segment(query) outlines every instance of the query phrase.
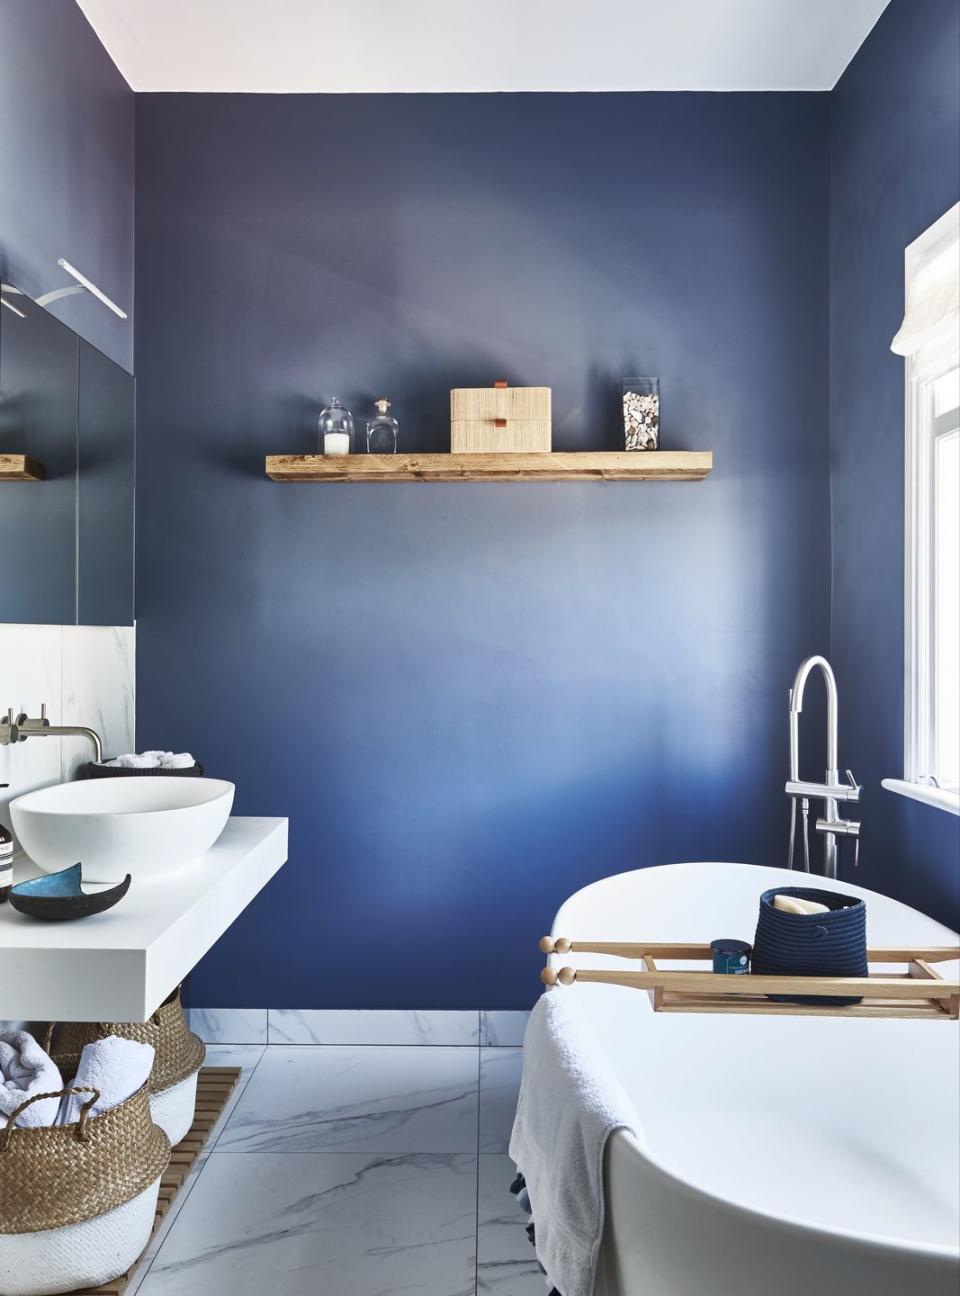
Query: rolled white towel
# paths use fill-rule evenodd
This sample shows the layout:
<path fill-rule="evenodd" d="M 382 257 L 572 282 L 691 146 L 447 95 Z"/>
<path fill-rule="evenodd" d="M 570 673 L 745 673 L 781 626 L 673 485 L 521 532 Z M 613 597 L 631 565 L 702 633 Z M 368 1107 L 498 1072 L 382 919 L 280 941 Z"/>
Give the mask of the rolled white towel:
<path fill-rule="evenodd" d="M 155 753 L 128 753 L 105 762 L 106 766 L 134 769 L 147 769 L 160 767 Z"/>
<path fill-rule="evenodd" d="M 187 752 L 178 753 L 162 750 L 157 750 L 140 753 L 127 753 L 104 763 L 109 766 L 134 769 L 181 769 L 192 768 L 196 763 L 194 756 Z"/>
<path fill-rule="evenodd" d="M 69 1086 L 92 1086 L 99 1091 L 99 1098 L 89 1111 L 91 1116 L 99 1115 L 118 1105 L 140 1089 L 150 1076 L 155 1054 L 154 1048 L 148 1044 L 115 1036 L 109 1036 L 84 1045 L 76 1074 Z M 64 1097 L 57 1123 L 63 1125 L 78 1121 L 82 1107 L 91 1095 L 84 1093 Z"/>
<path fill-rule="evenodd" d="M 64 1087 L 59 1068 L 30 1033 L 21 1030 L 0 1032 L 0 1124 L 25 1101 L 37 1094 L 56 1092 Z M 60 1101 L 58 1097 L 35 1102 L 19 1116 L 16 1123 L 18 1127 L 35 1127 L 55 1125 Z"/>

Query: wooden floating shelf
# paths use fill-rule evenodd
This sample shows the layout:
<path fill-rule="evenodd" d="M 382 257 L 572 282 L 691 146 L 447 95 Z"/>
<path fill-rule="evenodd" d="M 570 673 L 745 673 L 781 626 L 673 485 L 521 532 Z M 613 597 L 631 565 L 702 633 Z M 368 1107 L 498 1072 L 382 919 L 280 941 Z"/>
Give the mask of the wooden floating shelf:
<path fill-rule="evenodd" d="M 572 481 L 699 481 L 712 471 L 713 459 L 711 451 L 637 451 L 633 452 L 401 454 L 391 455 L 272 455 L 266 457 L 266 474 L 277 482 L 528 481 L 555 482 Z"/>
<path fill-rule="evenodd" d="M 40 462 L 26 455 L 0 453 L 0 481 L 42 481 L 44 477 L 44 467 Z"/>

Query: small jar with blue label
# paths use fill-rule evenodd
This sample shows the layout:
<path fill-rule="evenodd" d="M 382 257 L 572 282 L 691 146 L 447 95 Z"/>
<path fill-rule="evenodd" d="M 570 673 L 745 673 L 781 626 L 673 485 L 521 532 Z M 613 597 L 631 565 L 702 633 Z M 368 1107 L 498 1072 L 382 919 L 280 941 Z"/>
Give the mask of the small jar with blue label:
<path fill-rule="evenodd" d="M 718 939 L 711 942 L 713 972 L 721 974 L 744 975 L 750 973 L 750 956 L 753 948 L 748 943 L 733 939 Z"/>

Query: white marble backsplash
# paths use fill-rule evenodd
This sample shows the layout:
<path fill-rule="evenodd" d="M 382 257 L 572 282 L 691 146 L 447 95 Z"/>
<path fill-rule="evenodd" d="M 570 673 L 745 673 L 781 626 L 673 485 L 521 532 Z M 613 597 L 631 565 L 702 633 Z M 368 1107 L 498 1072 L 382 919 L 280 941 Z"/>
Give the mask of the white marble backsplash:
<path fill-rule="evenodd" d="M 51 725 L 85 724 L 100 733 L 106 757 L 135 749 L 135 629 L 131 627 L 94 627 L 0 624 L 0 712 L 10 708 L 36 717 L 45 701 Z M 14 746 L 0 746 L 0 782 L 10 786 L 0 788 L 0 820 L 9 826 L 8 804 L 12 799 L 31 790 L 73 778 L 79 765 L 91 759 L 91 747 L 84 738 L 34 737 Z"/>

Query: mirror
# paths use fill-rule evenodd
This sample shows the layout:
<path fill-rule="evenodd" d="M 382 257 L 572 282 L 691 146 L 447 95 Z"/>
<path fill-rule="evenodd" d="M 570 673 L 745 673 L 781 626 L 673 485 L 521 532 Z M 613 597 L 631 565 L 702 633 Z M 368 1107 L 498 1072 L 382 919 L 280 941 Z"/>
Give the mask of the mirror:
<path fill-rule="evenodd" d="M 132 377 L 13 286 L 3 282 L 0 291 L 0 622 L 121 625 L 133 623 L 135 382 Z M 29 479 L 39 471 L 43 480 Z"/>
<path fill-rule="evenodd" d="M 78 623 L 85 625 L 128 625 L 133 623 L 134 573 L 134 472 L 135 383 L 130 374 L 87 343 L 80 339 L 78 374 Z"/>

